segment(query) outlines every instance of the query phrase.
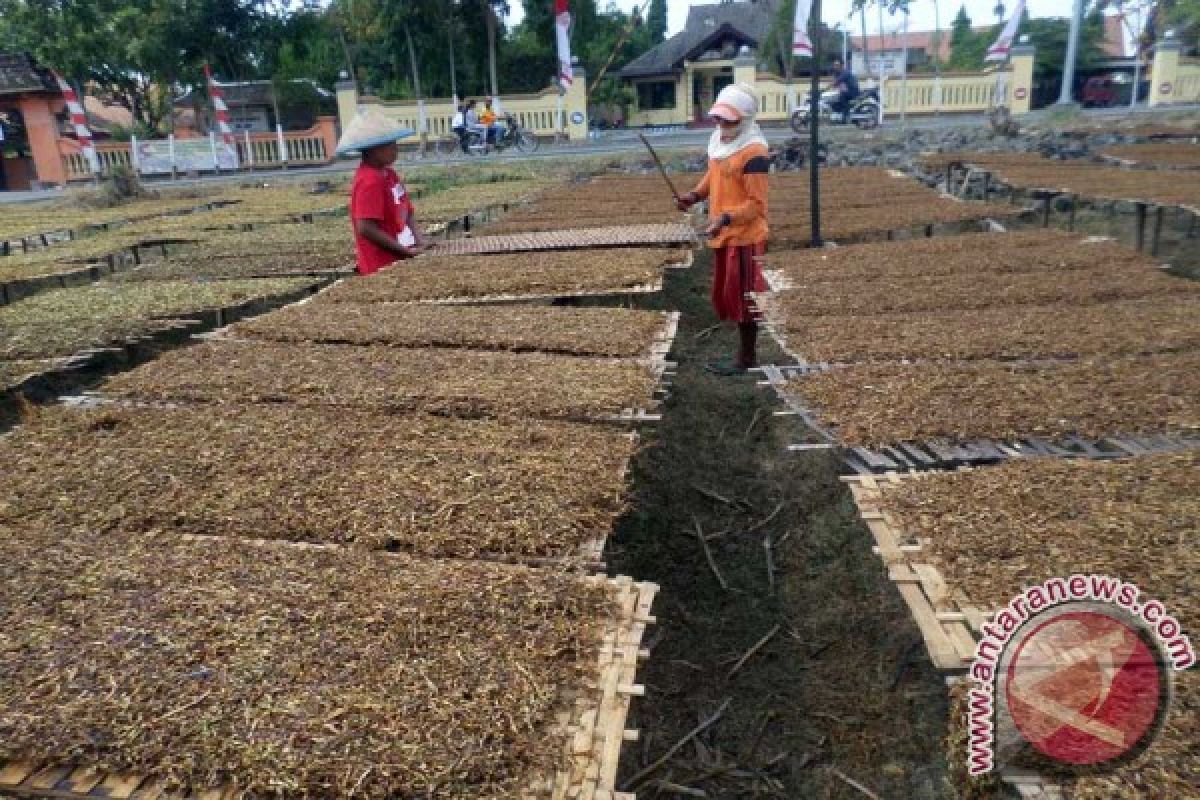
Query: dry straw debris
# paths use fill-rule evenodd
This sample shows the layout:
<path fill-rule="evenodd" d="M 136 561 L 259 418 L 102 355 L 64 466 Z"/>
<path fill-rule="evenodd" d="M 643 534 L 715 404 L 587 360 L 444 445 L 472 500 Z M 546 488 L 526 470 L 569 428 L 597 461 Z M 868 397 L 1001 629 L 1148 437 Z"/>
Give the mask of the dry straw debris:
<path fill-rule="evenodd" d="M 1193 296 L 1170 296 L 1118 301 L 1078 307 L 1053 305 L 971 310 L 868 314 L 860 316 L 825 316 L 808 318 L 792 316 L 769 296 L 765 298 L 769 320 L 797 352 L 814 362 L 898 361 L 902 359 L 1028 359 L 1149 353 L 1200 349 L 1200 325 L 1196 324 L 1198 304 Z"/>
<path fill-rule="evenodd" d="M 340 249 L 298 253 L 245 255 L 238 257 L 173 257 L 114 275 L 109 281 L 127 283 L 153 281 L 191 280 L 226 280 L 307 275 L 330 276 L 353 272 L 354 256 Z"/>
<path fill-rule="evenodd" d="M 132 284 L 105 283 L 46 292 L 0 308 L 0 359 L 31 359 L 70 355 L 88 348 L 109 346 L 177 324 L 179 318 L 195 313 L 237 305 L 256 299 L 287 295 L 314 285 L 311 278 L 239 280 L 202 283 L 187 281 L 152 282 Z"/>
<path fill-rule="evenodd" d="M 157 360 L 112 379 L 104 388 L 111 395 L 150 400 L 175 400 L 220 403 L 275 402 L 428 412 L 464 416 L 534 417 L 576 419 L 606 418 L 650 406 L 657 380 L 649 368 L 634 362 L 577 358 L 569 356 L 452 350 L 411 350 L 386 347 L 217 341 L 160 356 Z"/>
<path fill-rule="evenodd" d="M 111 408 L 91 412 L 49 411 L 0 440 L 0 460 L 12 467 L 0 491 L 0 524 L 66 528 L 94 533 L 122 530 L 354 545 L 440 557 L 575 558 L 586 544 L 603 541 L 623 507 L 623 471 L 635 448 L 631 435 L 606 427 L 531 421 L 508 423 L 373 414 L 359 411 L 258 406 L 218 406 L 201 408 Z"/>
<path fill-rule="evenodd" d="M 1031 435 L 1056 438 L 1073 434 L 1094 438 L 1118 434 L 1197 431 L 1200 427 L 1200 354 L 1194 351 L 1141 358 L 1096 358 L 1064 363 L 1022 364 L 975 362 L 959 364 L 925 363 L 914 365 L 860 365 L 841 367 L 791 380 L 784 389 L 810 405 L 847 445 L 873 445 L 936 439 L 1010 438 Z"/>
<path fill-rule="evenodd" d="M 616 614 L 610 589 L 571 575 L 479 562 L 442 562 L 358 551 L 174 540 L 115 532 L 102 537 L 42 529 L 0 532 L 0 640 L 0 758 L 94 765 L 101 769 L 150 775 L 174 786 L 207 787 L 232 783 L 249 798 L 374 797 L 509 798 L 561 767 L 567 736 L 554 732 L 555 716 L 572 708 L 567 695 L 597 677 L 596 654 L 606 623 Z"/>
<path fill-rule="evenodd" d="M 682 257 L 678 253 L 663 249 L 609 249 L 576 252 L 504 254 L 473 258 L 466 262 L 458 256 L 425 257 L 409 262 L 401 262 L 369 278 L 349 280 L 322 294 L 318 302 L 339 302 L 362 303 L 430 301 L 528 295 L 569 295 L 573 293 L 636 289 L 661 282 L 663 266 Z"/>
<path fill-rule="evenodd" d="M 443 306 L 388 304 L 361 305 L 344 303 L 321 305 L 309 304 L 284 309 L 234 326 L 231 333 L 237 337 L 286 342 L 310 342 L 413 347 L 448 347 L 487 350 L 533 351 L 592 356 L 627 357 L 649 356 L 653 344 L 664 332 L 668 319 L 664 313 L 623 309 L 534 306 Z"/>

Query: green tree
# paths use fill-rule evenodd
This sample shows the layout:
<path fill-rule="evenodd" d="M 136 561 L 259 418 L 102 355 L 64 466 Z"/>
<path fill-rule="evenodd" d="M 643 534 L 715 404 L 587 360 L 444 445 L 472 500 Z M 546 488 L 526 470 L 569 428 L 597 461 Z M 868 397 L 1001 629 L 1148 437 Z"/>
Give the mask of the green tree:
<path fill-rule="evenodd" d="M 652 47 L 665 41 L 668 24 L 668 13 L 666 0 L 650 0 L 649 6 L 646 18 L 646 26 L 649 36 L 649 43 Z"/>
<path fill-rule="evenodd" d="M 994 32 L 990 29 L 982 31 L 975 31 L 972 26 L 972 22 L 963 5 L 959 10 L 952 24 L 951 37 L 951 52 L 947 67 L 956 70 L 976 70 L 982 67 L 989 47 L 994 37 Z"/>

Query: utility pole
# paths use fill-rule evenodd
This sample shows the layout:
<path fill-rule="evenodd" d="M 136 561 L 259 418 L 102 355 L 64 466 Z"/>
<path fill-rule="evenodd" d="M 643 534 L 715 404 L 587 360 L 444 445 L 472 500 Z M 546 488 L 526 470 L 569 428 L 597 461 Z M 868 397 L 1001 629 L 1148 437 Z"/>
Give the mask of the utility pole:
<path fill-rule="evenodd" d="M 820 68 L 822 53 L 821 20 L 821 0 L 813 0 L 809 21 L 810 37 L 813 43 L 810 101 L 810 202 L 811 244 L 814 248 L 823 246 L 821 231 L 819 157 L 820 104 L 821 100 L 820 83 Z"/>
<path fill-rule="evenodd" d="M 1057 105 L 1062 106 L 1073 104 L 1073 87 L 1081 30 L 1084 7 L 1084 0 L 1074 0 L 1073 13 L 1070 25 L 1067 53 L 1063 71 L 1061 92 Z"/>

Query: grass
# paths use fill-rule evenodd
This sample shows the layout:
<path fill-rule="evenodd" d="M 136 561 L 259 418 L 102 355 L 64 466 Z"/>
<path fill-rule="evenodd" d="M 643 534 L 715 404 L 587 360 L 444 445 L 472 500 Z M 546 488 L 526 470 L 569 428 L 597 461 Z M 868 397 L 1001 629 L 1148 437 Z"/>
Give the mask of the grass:
<path fill-rule="evenodd" d="M 633 707 L 642 742 L 627 749 L 622 764 L 626 781 L 655 760 L 729 699 L 721 718 L 640 784 L 648 797 L 659 781 L 705 790 L 709 797 L 861 798 L 834 769 L 887 798 L 950 798 L 941 743 L 945 733 L 946 697 L 901 599 L 889 583 L 839 479 L 839 462 L 828 453 L 788 453 L 785 445 L 805 440 L 806 429 L 792 418 L 772 416 L 781 405 L 751 377 L 717 379 L 702 370 L 705 361 L 729 355 L 734 335 L 728 327 L 718 329 L 707 299 L 711 259 L 701 254 L 694 269 L 671 275 L 657 306 L 684 311 L 674 356 L 681 364 L 661 423 L 646 433 L 647 448 L 635 462 L 633 508 L 611 542 L 611 569 L 663 585 L 655 611 L 661 622 L 651 658 L 639 675 L 649 694 Z M 727 588 L 722 588 L 696 535 L 696 526 L 708 536 L 713 562 Z M 778 632 L 729 677 L 738 660 L 777 625 Z M 760 349 L 764 362 L 782 362 L 782 354 L 765 339 Z M 773 541 L 774 585 L 768 580 L 764 539 Z"/>

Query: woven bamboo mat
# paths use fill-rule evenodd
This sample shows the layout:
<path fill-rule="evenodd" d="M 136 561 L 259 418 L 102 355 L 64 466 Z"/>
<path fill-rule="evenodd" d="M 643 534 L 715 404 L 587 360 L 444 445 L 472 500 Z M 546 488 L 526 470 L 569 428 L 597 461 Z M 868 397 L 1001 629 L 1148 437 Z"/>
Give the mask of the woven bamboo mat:
<path fill-rule="evenodd" d="M 697 233 L 687 224 L 648 224 L 586 229 L 568 229 L 543 232 L 501 235 L 456 239 L 438 242 L 432 251 L 432 255 L 472 255 L 550 250 L 559 250 L 656 245 L 692 245 L 697 243 Z"/>

